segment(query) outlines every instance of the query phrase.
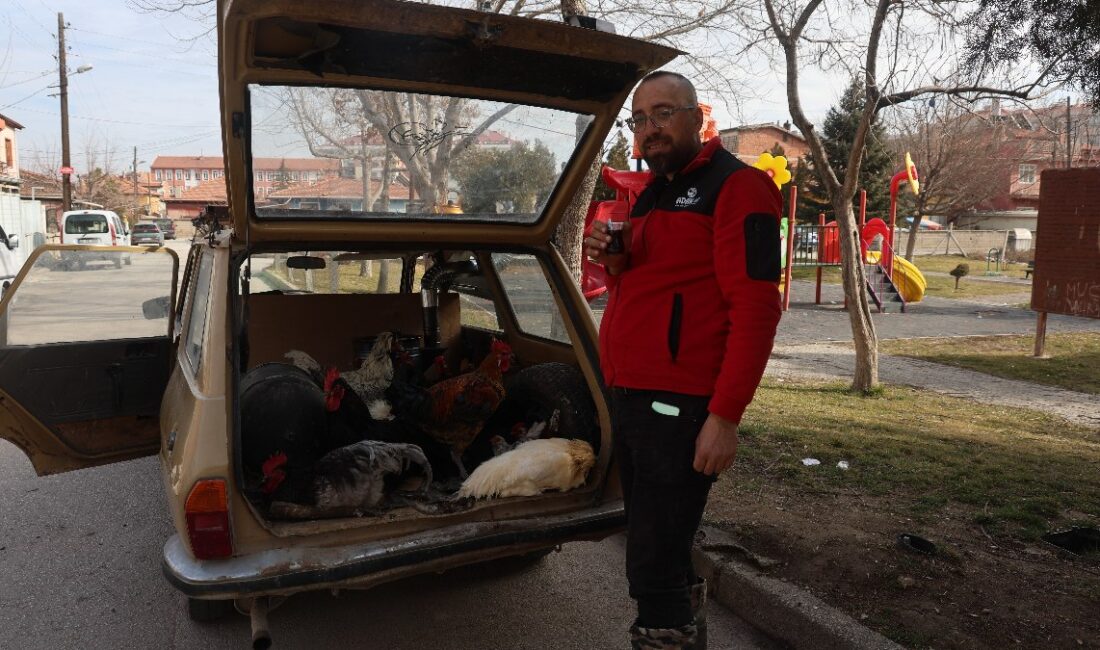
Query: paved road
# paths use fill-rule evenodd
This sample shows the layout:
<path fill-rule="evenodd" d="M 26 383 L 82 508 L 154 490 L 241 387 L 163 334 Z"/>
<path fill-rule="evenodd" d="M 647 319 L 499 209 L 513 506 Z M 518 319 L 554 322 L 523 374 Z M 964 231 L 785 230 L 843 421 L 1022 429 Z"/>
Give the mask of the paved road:
<path fill-rule="evenodd" d="M 877 335 L 882 339 L 942 336 L 1011 334 L 1034 334 L 1037 315 L 1029 309 L 1018 308 L 1013 304 L 997 304 L 931 297 L 927 297 L 921 302 L 910 305 L 908 313 L 872 313 Z M 776 339 L 776 345 L 792 345 L 832 341 L 852 341 L 849 314 L 842 308 L 843 294 L 839 285 L 823 285 L 823 305 L 814 305 L 814 283 L 798 281 L 792 283 L 792 296 L 790 308 L 782 317 Z M 1056 315 L 1051 315 L 1048 320 L 1048 333 L 1075 331 L 1100 331 L 1100 320 Z"/>
<path fill-rule="evenodd" d="M 248 620 L 239 615 L 217 624 L 198 625 L 187 619 L 183 598 L 161 577 L 159 565 L 162 543 L 171 534 L 157 461 L 146 459 L 45 478 L 36 477 L 29 463 L 15 447 L 0 440 L 0 628 L 0 648 L 247 648 Z M 571 543 L 533 568 L 498 574 L 480 567 L 415 578 L 359 592 L 305 594 L 292 597 L 270 615 L 276 648 L 312 648 L 413 649 L 436 647 L 450 650 L 523 649 L 587 650 L 626 647 L 625 634 L 631 611 L 622 574 L 623 550 L 621 537 L 598 543 Z M 712 650 L 775 647 L 716 604 L 710 608 Z"/>

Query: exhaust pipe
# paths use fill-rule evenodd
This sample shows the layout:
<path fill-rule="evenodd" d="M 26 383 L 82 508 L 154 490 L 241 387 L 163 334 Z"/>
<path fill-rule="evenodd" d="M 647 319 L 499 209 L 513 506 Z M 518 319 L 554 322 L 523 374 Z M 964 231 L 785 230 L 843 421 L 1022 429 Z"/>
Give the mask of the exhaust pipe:
<path fill-rule="evenodd" d="M 438 319 L 438 294 L 434 288 L 421 288 L 421 294 L 423 313 L 424 348 L 438 348 L 441 344 L 441 334 Z"/>
<path fill-rule="evenodd" d="M 269 629 L 268 621 L 269 601 L 269 597 L 257 597 L 252 600 L 249 610 L 251 623 L 252 637 L 252 648 L 255 650 L 266 650 L 272 647 L 272 641 Z"/>

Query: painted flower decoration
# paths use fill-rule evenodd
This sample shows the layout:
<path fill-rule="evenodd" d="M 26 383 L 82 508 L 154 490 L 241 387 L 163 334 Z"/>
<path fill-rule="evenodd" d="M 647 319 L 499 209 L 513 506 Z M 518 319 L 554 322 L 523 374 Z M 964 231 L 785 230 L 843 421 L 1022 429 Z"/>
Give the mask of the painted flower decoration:
<path fill-rule="evenodd" d="M 753 166 L 763 171 L 769 175 L 779 188 L 790 181 L 792 177 L 791 173 L 787 167 L 787 159 L 783 156 L 773 156 L 771 153 L 763 152 Z"/>

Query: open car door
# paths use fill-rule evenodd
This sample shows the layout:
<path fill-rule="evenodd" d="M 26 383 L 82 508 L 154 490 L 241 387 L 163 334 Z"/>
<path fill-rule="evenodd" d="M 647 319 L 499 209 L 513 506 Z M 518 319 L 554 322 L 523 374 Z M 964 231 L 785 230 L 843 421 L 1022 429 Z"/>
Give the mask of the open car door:
<path fill-rule="evenodd" d="M 171 306 L 175 301 L 178 256 L 168 249 L 50 245 L 35 249 L 0 304 L 0 437 L 14 443 L 29 457 L 38 475 L 57 473 L 155 454 L 159 446 L 159 406 L 169 375 L 172 346 Z"/>

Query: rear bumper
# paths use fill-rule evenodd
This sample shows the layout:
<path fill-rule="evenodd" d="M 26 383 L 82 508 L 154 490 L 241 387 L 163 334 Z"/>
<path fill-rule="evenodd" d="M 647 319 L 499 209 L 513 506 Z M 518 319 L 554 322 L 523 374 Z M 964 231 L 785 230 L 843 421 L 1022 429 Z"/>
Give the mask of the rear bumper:
<path fill-rule="evenodd" d="M 499 557 L 521 554 L 575 540 L 598 540 L 622 530 L 626 522 L 622 502 L 616 502 L 568 514 L 507 521 L 478 522 L 443 528 L 401 538 L 334 548 L 307 547 L 305 541 L 298 547 L 272 550 L 223 560 L 203 561 L 194 559 L 181 538 L 176 534 L 165 543 L 162 569 L 169 582 L 188 597 L 220 599 L 283 594 L 333 587 L 362 588 L 404 577 Z"/>

